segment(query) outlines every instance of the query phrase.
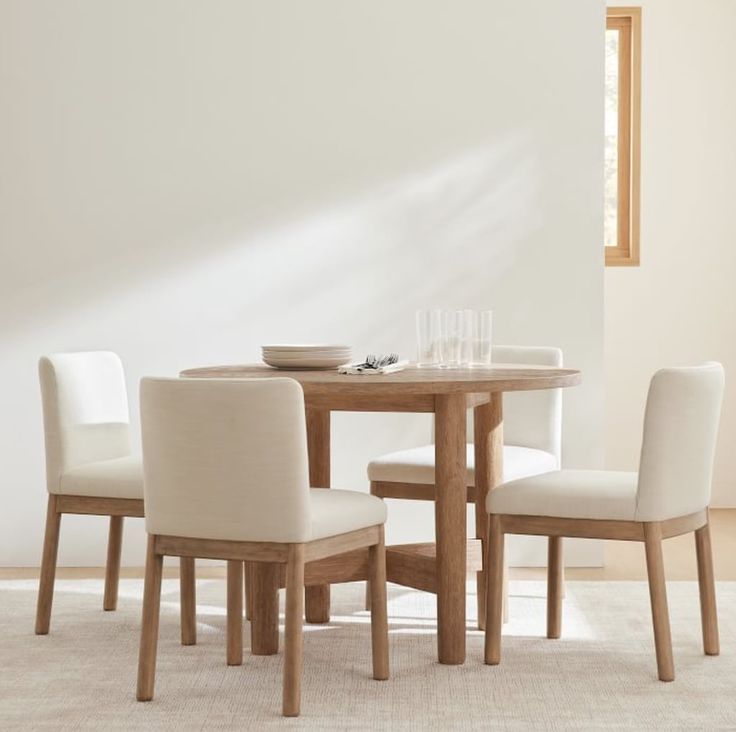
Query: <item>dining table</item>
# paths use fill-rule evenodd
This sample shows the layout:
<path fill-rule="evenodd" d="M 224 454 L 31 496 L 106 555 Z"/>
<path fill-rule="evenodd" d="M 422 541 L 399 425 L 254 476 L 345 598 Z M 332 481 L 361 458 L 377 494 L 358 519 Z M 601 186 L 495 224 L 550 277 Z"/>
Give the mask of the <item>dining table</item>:
<path fill-rule="evenodd" d="M 420 368 L 413 365 L 393 373 L 377 375 L 351 375 L 332 370 L 285 370 L 260 364 L 215 366 L 187 369 L 179 375 L 185 378 L 229 378 L 244 379 L 287 377 L 298 381 L 304 392 L 310 481 L 311 487 L 330 488 L 330 424 L 332 411 L 430 413 L 435 415 L 435 542 L 387 546 L 386 558 L 387 580 L 437 594 L 437 635 L 439 663 L 463 664 L 466 656 L 466 579 L 469 571 L 482 572 L 483 548 L 488 522 L 485 507 L 486 494 L 503 480 L 503 393 L 570 387 L 578 384 L 582 376 L 577 369 L 505 364 L 468 368 Z M 278 652 L 278 591 L 280 584 L 278 568 L 261 563 L 253 570 L 254 614 L 251 625 L 251 651 L 259 655 Z M 474 441 L 476 518 L 475 537 L 468 541 L 466 510 L 466 410 L 474 409 Z M 327 623 L 330 618 L 330 584 L 314 584 L 306 587 L 305 615 L 308 623 Z M 341 580 L 350 579 L 348 557 L 344 559 Z M 480 592 L 478 602 L 480 619 L 485 599 Z"/>

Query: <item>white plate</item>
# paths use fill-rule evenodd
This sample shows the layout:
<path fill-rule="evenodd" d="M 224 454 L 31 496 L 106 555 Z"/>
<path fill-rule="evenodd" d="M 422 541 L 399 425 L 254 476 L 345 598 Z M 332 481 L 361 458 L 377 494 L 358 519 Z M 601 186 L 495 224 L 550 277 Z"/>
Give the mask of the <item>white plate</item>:
<path fill-rule="evenodd" d="M 338 351 L 342 352 L 352 350 L 350 346 L 330 344 L 306 344 L 302 345 L 294 344 L 268 344 L 261 347 L 265 351 L 292 351 L 301 352 L 324 351 Z"/>
<path fill-rule="evenodd" d="M 310 358 L 290 359 L 286 360 L 264 356 L 263 361 L 267 364 L 276 368 L 291 369 L 335 369 L 345 363 L 344 358 Z"/>
<path fill-rule="evenodd" d="M 262 355 L 265 357 L 274 358 L 278 358 L 286 360 L 309 358 L 339 358 L 351 360 L 351 352 L 344 352 L 326 351 L 301 353 L 293 352 L 280 352 L 264 351 Z"/>

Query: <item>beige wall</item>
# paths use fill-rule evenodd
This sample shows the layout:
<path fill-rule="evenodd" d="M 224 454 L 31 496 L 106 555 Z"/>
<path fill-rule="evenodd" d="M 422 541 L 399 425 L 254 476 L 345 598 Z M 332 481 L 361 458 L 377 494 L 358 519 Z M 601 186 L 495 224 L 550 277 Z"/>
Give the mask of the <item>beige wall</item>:
<path fill-rule="evenodd" d="M 656 368 L 719 359 L 727 370 L 727 384 L 714 483 L 714 504 L 736 507 L 736 248 L 736 3 L 731 0 L 644 0 L 643 11 L 641 262 L 640 268 L 607 268 L 605 277 L 606 379 L 607 394 L 606 459 L 610 468 L 636 469 L 644 404 L 649 377 Z"/>
<path fill-rule="evenodd" d="M 1 0 L 0 5 L 0 241 L 3 245 L 0 272 L 0 466 L 0 564 L 30 565 L 38 562 L 44 514 L 43 450 L 36 367 L 38 355 L 53 350 L 110 348 L 120 352 L 127 367 L 133 417 L 136 424 L 138 378 L 208 363 L 245 362 L 259 358 L 259 344 L 271 341 L 347 341 L 361 354 L 378 351 L 414 352 L 414 309 L 429 306 L 493 307 L 498 342 L 560 345 L 569 364 L 582 368 L 585 382 L 565 399 L 565 460 L 571 465 L 596 467 L 603 461 L 603 269 L 599 241 L 602 223 L 602 1 L 358 0 L 217 0 Z M 366 490 L 365 464 L 372 455 L 426 442 L 429 423 L 424 417 L 339 414 L 333 421 L 333 485 Z M 104 559 L 105 521 L 73 517 L 63 520 L 61 564 L 97 564 Z M 404 502 L 391 505 L 389 541 L 424 540 L 433 536 L 433 506 Z M 123 561 L 140 565 L 144 546 L 142 521 L 128 521 Z M 576 556 L 581 563 L 597 563 L 600 548 L 588 543 Z"/>

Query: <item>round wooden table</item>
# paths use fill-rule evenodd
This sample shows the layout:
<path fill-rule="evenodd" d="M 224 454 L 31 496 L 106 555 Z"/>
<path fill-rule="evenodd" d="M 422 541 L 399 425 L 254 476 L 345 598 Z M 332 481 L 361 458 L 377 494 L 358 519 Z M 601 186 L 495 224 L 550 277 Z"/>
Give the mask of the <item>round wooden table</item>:
<path fill-rule="evenodd" d="M 408 412 L 435 413 L 436 544 L 389 547 L 387 551 L 387 577 L 391 581 L 436 592 L 438 617 L 438 655 L 440 663 L 459 664 L 465 661 L 466 635 L 465 583 L 469 565 L 480 568 L 486 528 L 485 494 L 502 480 L 502 393 L 576 386 L 581 378 L 578 370 L 507 364 L 486 368 L 460 369 L 420 369 L 413 367 L 387 376 L 342 375 L 333 370 L 281 370 L 262 365 L 215 366 L 182 371 L 182 378 L 253 378 L 288 377 L 300 382 L 304 392 L 307 424 L 310 482 L 313 487 L 330 487 L 330 411 Z M 254 578 L 255 591 L 269 594 L 269 599 L 256 604 L 271 610 L 252 620 L 252 648 L 255 653 L 276 653 L 278 646 L 278 613 L 273 611 L 279 580 L 266 566 L 255 571 Z M 466 541 L 466 409 L 475 409 L 475 463 L 476 541 Z M 329 622 L 329 585 L 317 585 L 306 589 L 306 615 L 308 622 Z"/>

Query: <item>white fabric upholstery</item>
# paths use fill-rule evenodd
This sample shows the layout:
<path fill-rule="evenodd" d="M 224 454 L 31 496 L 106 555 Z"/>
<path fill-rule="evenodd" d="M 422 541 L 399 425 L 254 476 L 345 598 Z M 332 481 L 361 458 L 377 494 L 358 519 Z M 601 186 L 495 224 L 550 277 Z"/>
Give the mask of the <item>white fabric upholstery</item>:
<path fill-rule="evenodd" d="M 374 496 L 361 492 L 344 490 L 316 488 L 310 490 L 311 520 L 311 539 L 318 539 L 345 533 L 365 527 L 386 523 L 387 511 L 385 502 Z"/>
<path fill-rule="evenodd" d="M 487 498 L 486 505 L 489 513 L 596 519 L 629 520 L 647 522 L 665 520 L 694 513 L 707 507 L 710 499 L 712 469 L 724 383 L 723 367 L 719 364 L 711 363 L 696 367 L 662 369 L 651 380 L 647 402 L 639 474 L 608 471 L 564 470 L 506 483 L 493 490 Z"/>
<path fill-rule="evenodd" d="M 385 510 L 379 498 L 338 490 L 333 497 L 319 491 L 310 491 L 303 392 L 298 382 L 285 378 L 251 379 L 146 379 L 141 382 L 141 403 L 146 524 L 148 533 L 221 540 L 279 542 L 303 542 L 385 522 Z"/>
<path fill-rule="evenodd" d="M 562 397 L 559 389 L 504 394 L 503 407 L 504 433 L 504 482 L 560 468 L 561 461 L 561 439 Z M 418 484 L 434 484 L 434 444 L 383 455 L 368 464 L 368 477 L 370 481 L 396 482 Z M 562 367 L 562 351 L 553 347 L 495 346 L 492 353 L 493 363 L 543 365 L 553 367 Z M 467 436 L 469 442 L 467 456 L 467 485 L 474 486 L 474 466 L 472 410 L 468 410 Z"/>
<path fill-rule="evenodd" d="M 724 385 L 724 369 L 719 363 L 709 363 L 699 367 L 669 368 L 658 371 L 651 380 L 646 406 L 639 472 L 639 488 L 637 502 L 637 521 L 653 521 L 693 513 L 707 506 L 710 502 L 712 474 Z"/>
<path fill-rule="evenodd" d="M 118 356 L 110 352 L 79 352 L 55 354 L 39 359 L 39 372 L 42 397 L 46 454 L 47 487 L 50 493 L 69 492 L 61 488 L 62 477 L 69 472 L 91 463 L 130 456 L 129 418 L 127 395 L 122 364 Z M 99 492 L 89 492 L 84 495 L 109 495 L 110 486 L 101 487 Z"/>
<path fill-rule="evenodd" d="M 491 513 L 593 519 L 634 520 L 636 509 L 637 474 L 633 472 L 578 470 L 560 470 L 505 483 L 491 491 L 486 500 L 487 510 Z"/>
<path fill-rule="evenodd" d="M 137 457 L 130 456 L 85 464 L 68 471 L 61 477 L 59 493 L 69 495 L 118 498 L 143 499 L 143 480 L 141 459 Z"/>
<path fill-rule="evenodd" d="M 435 484 L 435 449 L 433 444 L 421 447 L 389 453 L 371 461 L 368 467 L 368 479 L 372 481 L 419 484 Z M 556 456 L 545 451 L 516 446 L 505 445 L 503 449 L 503 481 L 509 481 L 558 469 L 559 465 Z M 467 470 L 466 485 L 473 486 L 475 481 L 474 458 L 474 446 L 470 443 L 467 447 Z"/>
<path fill-rule="evenodd" d="M 541 450 L 556 456 L 558 466 L 561 465 L 562 397 L 562 389 L 545 389 L 521 392 L 508 392 L 503 395 L 504 442 L 509 445 L 513 445 Z M 563 364 L 563 353 L 558 347 L 496 346 L 492 352 L 492 362 L 506 364 L 528 364 L 561 368 Z M 468 433 L 472 439 L 472 429 Z"/>

